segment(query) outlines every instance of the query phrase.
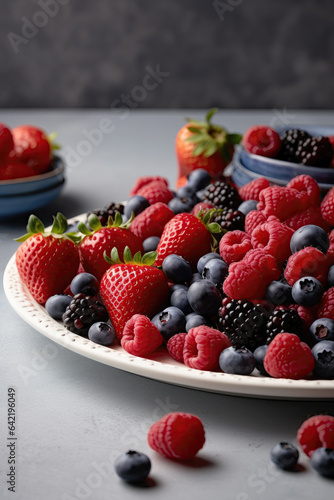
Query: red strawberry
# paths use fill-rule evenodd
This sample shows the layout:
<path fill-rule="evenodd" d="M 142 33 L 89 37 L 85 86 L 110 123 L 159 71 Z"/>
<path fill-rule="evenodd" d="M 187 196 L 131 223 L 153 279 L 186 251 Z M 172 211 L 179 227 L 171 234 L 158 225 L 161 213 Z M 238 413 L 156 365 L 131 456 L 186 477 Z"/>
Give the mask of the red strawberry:
<path fill-rule="evenodd" d="M 197 217 L 188 213 L 180 213 L 173 217 L 166 225 L 163 232 L 157 249 L 158 257 L 155 265 L 161 266 L 164 258 L 171 254 L 176 254 L 182 257 L 189 262 L 193 269 L 195 270 L 198 261 L 201 256 L 211 251 L 212 236 L 211 232 L 219 233 L 220 229 L 218 223 L 209 223 L 212 214 L 215 210 L 207 212 L 202 219 L 200 213 Z"/>
<path fill-rule="evenodd" d="M 14 157 L 15 158 L 8 157 L 6 161 L 6 165 L 0 168 L 0 181 L 7 180 L 18 179 L 31 177 L 32 176 L 39 175 L 39 169 L 35 167 L 30 167 L 25 163 L 21 161 Z"/>
<path fill-rule="evenodd" d="M 176 137 L 176 152 L 179 168 L 177 185 L 180 187 L 189 173 L 198 168 L 202 168 L 206 170 L 213 179 L 220 179 L 224 178 L 223 172 L 232 159 L 234 151 L 234 145 L 240 143 L 242 136 L 239 134 L 230 134 L 222 127 L 211 123 L 211 118 L 218 109 L 211 109 L 206 116 L 206 121 L 201 121 L 189 119 L 188 123 L 180 129 Z"/>
<path fill-rule="evenodd" d="M 170 220 L 174 217 L 174 213 L 166 204 L 158 202 L 148 207 L 142 212 L 136 216 L 131 224 L 130 229 L 133 233 L 139 237 L 143 242 L 147 237 L 155 236 L 160 237 L 166 224 Z"/>
<path fill-rule="evenodd" d="M 38 173 L 42 173 L 46 171 L 50 165 L 52 158 L 52 150 L 60 147 L 52 143 L 52 140 L 48 137 L 44 131 L 36 127 L 29 125 L 23 125 L 13 129 L 12 132 L 14 144 L 15 157 L 29 166 L 38 169 Z"/>
<path fill-rule="evenodd" d="M 124 263 L 121 262 L 116 248 L 113 249 L 110 257 L 105 257 L 111 266 L 105 273 L 102 278 L 100 285 L 100 294 L 108 311 L 110 319 L 115 329 L 118 338 L 122 338 L 124 327 L 127 321 L 135 314 L 139 314 L 152 317 L 166 306 L 169 296 L 169 289 L 167 279 L 164 273 L 160 270 L 152 265 L 156 258 L 156 252 L 150 252 L 141 257 L 139 252 L 132 257 L 130 250 L 127 246 L 124 251 Z"/>
<path fill-rule="evenodd" d="M 15 241 L 22 242 L 16 253 L 16 264 L 21 280 L 26 286 L 33 297 L 38 303 L 44 304 L 49 297 L 53 295 L 62 293 L 69 284 L 76 274 L 79 266 L 79 256 L 75 237 L 64 233 L 67 229 L 67 222 L 65 218 L 62 214 L 58 213 L 54 219 L 53 225 L 50 231 L 46 231 L 43 224 L 36 216 L 32 215 L 29 218 L 27 228 L 28 233 Z"/>
<path fill-rule="evenodd" d="M 121 254 L 128 245 L 132 253 L 141 252 L 143 249 L 141 239 L 128 229 L 131 223 L 131 219 L 123 224 L 122 218 L 119 212 L 117 212 L 114 220 L 110 217 L 107 226 L 102 226 L 98 218 L 95 214 L 91 214 L 88 218 L 88 224 L 92 230 L 88 229 L 84 223 L 78 224 L 78 230 L 85 235 L 79 246 L 80 261 L 87 272 L 92 274 L 100 281 L 106 270 L 110 267 L 103 256 L 105 251 L 108 255 L 115 246 Z"/>

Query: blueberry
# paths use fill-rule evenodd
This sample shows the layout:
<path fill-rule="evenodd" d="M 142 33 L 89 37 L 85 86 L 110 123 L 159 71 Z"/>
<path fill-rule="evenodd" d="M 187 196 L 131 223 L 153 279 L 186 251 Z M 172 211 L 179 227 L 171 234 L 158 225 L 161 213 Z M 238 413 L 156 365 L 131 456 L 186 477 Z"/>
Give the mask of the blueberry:
<path fill-rule="evenodd" d="M 217 288 L 211 281 L 207 280 L 199 280 L 194 283 L 189 287 L 188 294 L 188 298 L 190 305 L 195 312 L 201 315 L 206 316 L 213 316 L 217 314 L 219 308 L 222 304 L 222 299 L 220 294 Z"/>
<path fill-rule="evenodd" d="M 210 325 L 207 319 L 201 315 L 194 313 L 192 313 L 186 316 L 186 325 L 185 329 L 187 333 L 189 330 L 198 326 L 205 325 L 210 326 Z"/>
<path fill-rule="evenodd" d="M 328 340 L 334 341 L 334 321 L 328 318 L 319 318 L 313 322 L 310 328 L 310 332 L 313 339 L 317 342 L 321 341 Z"/>
<path fill-rule="evenodd" d="M 183 283 L 176 283 L 171 286 L 169 290 L 171 295 L 175 290 L 181 289 L 188 290 L 189 286 Z"/>
<path fill-rule="evenodd" d="M 329 268 L 328 279 L 328 287 L 334 287 L 334 265 L 333 265 Z"/>
<path fill-rule="evenodd" d="M 186 212 L 190 212 L 194 206 L 194 202 L 192 198 L 190 197 L 185 197 L 181 198 L 175 197 L 169 201 L 168 206 L 174 213 L 175 215 L 181 213 Z"/>
<path fill-rule="evenodd" d="M 320 447 L 316 449 L 313 453 L 311 457 L 311 464 L 314 469 L 322 476 L 330 478 L 334 478 L 334 450 L 329 448 Z"/>
<path fill-rule="evenodd" d="M 273 463 L 279 467 L 285 470 L 290 470 L 294 468 L 297 464 L 299 457 L 299 453 L 296 447 L 290 443 L 284 442 L 280 442 L 272 448 L 270 453 L 270 457 Z"/>
<path fill-rule="evenodd" d="M 104 346 L 111 345 L 114 340 L 115 336 L 115 332 L 113 327 L 109 324 L 104 322 L 96 322 L 91 325 L 88 331 L 88 337 L 91 341 Z"/>
<path fill-rule="evenodd" d="M 174 254 L 169 254 L 163 261 L 162 265 L 162 269 L 165 274 L 169 279 L 175 283 L 184 283 L 190 280 L 192 275 L 192 270 L 190 264 L 182 257 L 178 255 Z"/>
<path fill-rule="evenodd" d="M 260 373 L 264 375 L 268 375 L 268 374 L 264 367 L 264 358 L 266 354 L 268 347 L 268 345 L 260 345 L 254 350 L 255 366 L 259 371 Z"/>
<path fill-rule="evenodd" d="M 64 313 L 67 307 L 72 301 L 73 297 L 63 294 L 51 296 L 46 302 L 45 306 L 46 310 L 51 317 L 57 320 L 61 320 Z"/>
<path fill-rule="evenodd" d="M 143 241 L 143 249 L 145 253 L 147 252 L 154 251 L 156 250 L 158 245 L 160 241 L 160 238 L 156 236 L 152 236 L 147 238 Z"/>
<path fill-rule="evenodd" d="M 237 347 L 232 346 L 223 350 L 219 358 L 219 364 L 222 371 L 226 373 L 243 375 L 247 375 L 251 374 L 255 367 L 255 359 L 253 353 L 248 349 L 244 347 L 237 348 Z"/>
<path fill-rule="evenodd" d="M 312 353 L 315 360 L 315 364 L 313 372 L 318 378 L 327 379 L 334 379 L 334 341 L 328 340 L 324 340 L 319 342 L 312 347 Z"/>
<path fill-rule="evenodd" d="M 325 254 L 330 246 L 329 238 L 325 230 L 315 225 L 305 225 L 296 230 L 293 235 L 290 241 L 290 248 L 292 253 L 295 253 L 304 248 L 311 246 L 317 248 Z"/>
<path fill-rule="evenodd" d="M 187 185 L 185 185 L 181 187 L 176 191 L 176 196 L 181 199 L 184 198 L 188 198 L 192 199 L 197 196 L 196 195 L 194 190 L 191 186 Z"/>
<path fill-rule="evenodd" d="M 257 208 L 258 201 L 254 200 L 247 200 L 243 202 L 242 202 L 237 209 L 239 211 L 246 215 L 251 211 L 256 210 Z"/>
<path fill-rule="evenodd" d="M 125 214 L 127 221 L 131 216 L 131 215 L 133 211 L 135 216 L 142 212 L 148 207 L 150 206 L 150 204 L 146 198 L 139 195 L 135 195 L 128 200 L 124 208 L 124 216 Z"/>
<path fill-rule="evenodd" d="M 280 305 L 290 303 L 293 301 L 292 296 L 292 288 L 289 284 L 278 281 L 273 281 L 267 286 L 265 294 L 266 299 L 270 302 L 276 305 Z"/>
<path fill-rule="evenodd" d="M 168 307 L 161 312 L 154 316 L 151 321 L 156 325 L 159 330 L 165 341 L 167 341 L 174 335 L 185 331 L 186 318 L 183 312 L 177 307 L 170 306 L 172 307 Z"/>
<path fill-rule="evenodd" d="M 203 270 L 205 265 L 209 260 L 214 259 L 218 259 L 222 260 L 221 256 L 218 254 L 214 252 L 211 252 L 204 255 L 198 260 L 197 265 L 197 271 L 202 275 Z"/>
<path fill-rule="evenodd" d="M 206 170 L 202 169 L 196 169 L 190 173 L 187 180 L 187 185 L 188 185 L 194 189 L 194 191 L 199 191 L 203 189 L 211 182 L 211 178 L 209 174 Z"/>
<path fill-rule="evenodd" d="M 295 282 L 292 288 L 292 297 L 294 301 L 298 304 L 306 307 L 310 307 L 315 305 L 319 303 L 322 297 L 324 291 L 322 286 L 320 282 L 315 278 L 311 276 L 307 277 L 304 277 Z"/>
<path fill-rule="evenodd" d="M 170 297 L 170 301 L 171 305 L 179 308 L 185 315 L 189 314 L 193 310 L 189 302 L 188 295 L 188 291 L 183 289 L 179 289 L 174 291 Z"/>
<path fill-rule="evenodd" d="M 99 283 L 95 276 L 89 273 L 80 273 L 74 277 L 72 281 L 70 286 L 71 292 L 75 295 L 81 293 L 85 295 L 95 297 L 99 289 Z"/>
<path fill-rule="evenodd" d="M 211 281 L 217 286 L 222 285 L 228 273 L 228 264 L 223 260 L 218 259 L 210 259 L 205 265 L 202 273 L 202 277 Z"/>
<path fill-rule="evenodd" d="M 130 450 L 125 453 L 117 457 L 115 461 L 114 466 L 115 471 L 120 478 L 129 483 L 140 483 L 145 481 L 150 472 L 151 468 L 151 462 L 147 455 L 133 450 Z"/>

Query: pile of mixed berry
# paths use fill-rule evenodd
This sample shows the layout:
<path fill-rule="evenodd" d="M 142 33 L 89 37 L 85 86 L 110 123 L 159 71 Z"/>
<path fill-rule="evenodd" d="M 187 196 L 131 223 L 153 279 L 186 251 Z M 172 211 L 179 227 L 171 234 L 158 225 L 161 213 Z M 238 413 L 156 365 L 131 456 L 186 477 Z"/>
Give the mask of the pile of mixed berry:
<path fill-rule="evenodd" d="M 64 216 L 58 212 L 49 231 L 36 216 L 30 216 L 27 228 L 28 233 L 17 240 L 22 243 L 16 252 L 16 264 L 20 277 L 38 303 L 43 304 L 52 317 L 63 322 L 65 329 L 105 346 L 118 343 L 131 355 L 146 357 L 158 348 L 166 350 L 171 357 L 191 368 L 245 375 L 258 373 L 277 378 L 298 379 L 308 377 L 334 379 L 334 187 L 321 202 L 319 186 L 311 176 L 303 175 L 292 179 L 285 187 L 273 186 L 263 177 L 238 189 L 224 181 L 213 181 L 206 170 L 197 169 L 188 175 L 186 184 L 173 193 L 166 179 L 161 177 L 142 177 L 137 180 L 126 204 L 114 203 L 88 214 L 86 219 L 69 228 Z"/>
<path fill-rule="evenodd" d="M 249 128 L 246 132 L 243 138 L 243 144 L 246 150 L 250 153 L 304 165 L 322 168 L 334 167 L 333 151 L 334 143 L 334 136 L 320 136 L 313 137 L 307 132 L 298 128 L 285 130 L 281 135 L 271 127 L 267 126 L 256 125 Z"/>

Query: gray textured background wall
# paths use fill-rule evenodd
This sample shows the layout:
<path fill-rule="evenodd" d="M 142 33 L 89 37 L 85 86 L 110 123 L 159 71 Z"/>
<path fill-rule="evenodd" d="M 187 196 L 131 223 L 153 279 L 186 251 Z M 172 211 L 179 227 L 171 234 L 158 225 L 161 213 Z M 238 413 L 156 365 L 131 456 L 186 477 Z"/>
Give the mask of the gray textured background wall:
<path fill-rule="evenodd" d="M 213 106 L 224 108 L 334 108 L 334 0 L 326 0 L 82 0 L 3 0 L 1 7 L 0 28 L 1 32 L 0 107 L 111 107 L 128 100 L 127 106 L 153 108 L 186 107 L 207 108 Z"/>

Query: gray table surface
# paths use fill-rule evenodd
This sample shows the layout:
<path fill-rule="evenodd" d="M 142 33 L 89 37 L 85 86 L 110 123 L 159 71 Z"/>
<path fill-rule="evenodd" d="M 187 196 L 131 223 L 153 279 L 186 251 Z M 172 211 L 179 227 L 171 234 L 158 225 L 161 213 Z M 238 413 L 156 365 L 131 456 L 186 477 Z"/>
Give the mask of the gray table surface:
<path fill-rule="evenodd" d="M 126 499 L 140 498 L 181 499 L 186 495 L 193 499 L 222 498 L 230 500 L 327 498 L 333 494 L 333 481 L 323 479 L 312 470 L 308 460 L 301 454 L 301 469 L 294 473 L 282 472 L 270 464 L 269 453 L 272 446 L 283 439 L 296 443 L 296 431 L 305 418 L 316 413 L 334 413 L 334 401 L 280 401 L 245 398 L 203 392 L 161 383 L 106 366 L 59 347 L 24 323 L 9 306 L 1 287 L 0 312 L 1 349 L 0 456 L 0 498 L 16 498 L 21 500 Z M 184 122 L 184 116 L 202 117 L 203 111 L 125 111 L 121 114 L 113 111 L 4 110 L 0 120 L 13 127 L 23 123 L 39 125 L 49 132 L 56 130 L 68 162 L 67 181 L 61 196 L 49 206 L 35 212 L 48 225 L 52 215 L 61 210 L 68 217 L 102 206 L 108 202 L 124 200 L 138 175 L 160 174 L 166 176 L 173 187 L 176 179 L 175 135 Z M 202 419 L 206 430 L 206 445 L 192 464 L 181 464 L 162 458 L 150 450 L 146 441 L 146 433 L 151 424 L 166 413 L 175 410 L 194 413 Z M 333 125 L 334 112 L 283 110 L 220 112 L 217 121 L 227 126 L 229 130 L 243 132 L 253 124 L 319 123 Z M 112 467 L 115 457 L 130 448 L 148 453 L 152 461 L 151 480 L 147 488 L 132 487 L 123 483 L 115 474 Z M 7 387 L 16 388 L 17 445 L 16 494 L 7 490 L 6 476 L 8 472 Z M 27 216 L 0 223 L 0 269 L 2 274 L 7 262 L 19 245 L 12 239 L 24 233 Z M 103 127 L 104 118 L 114 130 L 99 135 L 89 149 L 81 143 L 94 129 Z M 73 150 L 86 154 L 73 159 Z"/>

